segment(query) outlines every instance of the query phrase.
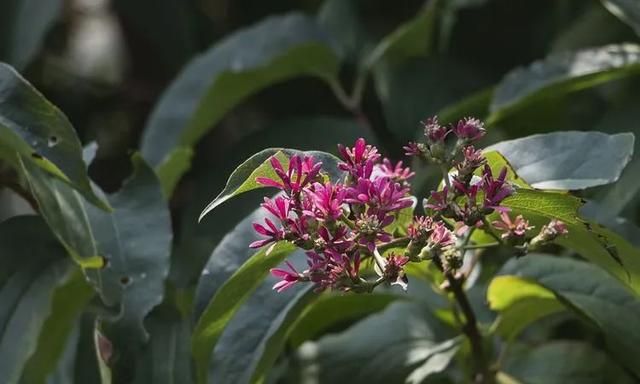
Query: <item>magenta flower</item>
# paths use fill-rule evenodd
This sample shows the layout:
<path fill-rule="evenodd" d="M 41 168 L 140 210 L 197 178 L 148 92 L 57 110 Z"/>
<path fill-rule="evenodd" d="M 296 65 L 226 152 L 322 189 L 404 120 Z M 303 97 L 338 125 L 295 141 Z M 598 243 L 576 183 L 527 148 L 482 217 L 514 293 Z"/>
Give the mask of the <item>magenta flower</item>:
<path fill-rule="evenodd" d="M 300 193 L 304 187 L 315 179 L 318 175 L 322 164 L 321 162 L 315 163 L 312 157 L 308 156 L 301 157 L 297 155 L 292 155 L 289 161 L 288 171 L 285 171 L 279 160 L 274 155 L 270 159 L 270 163 L 280 181 L 264 177 L 257 177 L 256 182 L 265 186 L 278 188 L 283 190 L 289 195 L 296 195 Z"/>
<path fill-rule="evenodd" d="M 311 210 L 306 210 L 305 214 L 314 217 L 320 221 L 324 221 L 328 220 L 332 221 L 341 217 L 342 213 L 342 206 L 347 191 L 340 185 L 334 185 L 328 181 L 325 185 L 317 182 L 313 184 L 313 188 L 308 188 L 304 190 L 305 193 L 311 203 Z"/>
<path fill-rule="evenodd" d="M 486 163 L 486 159 L 483 154 L 481 150 L 477 150 L 471 145 L 467 145 L 462 151 L 463 156 L 463 160 L 455 165 L 460 175 L 467 175 L 472 173 L 478 168 Z"/>
<path fill-rule="evenodd" d="M 433 219 L 428 216 L 420 216 L 418 217 L 414 217 L 412 221 L 409 225 L 407 229 L 407 234 L 411 239 L 416 240 L 423 238 L 431 232 L 433 228 Z"/>
<path fill-rule="evenodd" d="M 290 211 L 291 206 L 290 199 L 280 196 L 278 196 L 273 199 L 264 198 L 264 202 L 260 205 L 277 218 L 283 222 L 287 221 Z"/>
<path fill-rule="evenodd" d="M 355 187 L 348 188 L 345 201 L 352 204 L 365 204 L 379 212 L 384 213 L 401 209 L 411 206 L 413 203 L 411 198 L 407 195 L 408 189 L 388 178 L 384 177 L 380 177 L 372 181 L 364 178 L 359 179 Z"/>
<path fill-rule="evenodd" d="M 285 235 L 285 231 L 281 228 L 276 227 L 272 221 L 267 218 L 265 218 L 266 227 L 258 223 L 254 223 L 253 226 L 256 232 L 264 236 L 268 237 L 267 239 L 259 240 L 252 242 L 249 247 L 252 248 L 259 248 L 267 244 L 281 240 L 284 240 Z"/>
<path fill-rule="evenodd" d="M 285 260 L 285 262 L 289 268 L 289 270 L 274 268 L 270 270 L 271 274 L 275 277 L 282 279 L 274 285 L 272 289 L 278 291 L 276 292 L 281 292 L 293 286 L 299 281 L 304 278 L 294 267 L 292 264 Z"/>
<path fill-rule="evenodd" d="M 474 141 L 479 139 L 485 135 L 486 131 L 483 124 L 480 120 L 473 118 L 466 118 L 459 121 L 453 129 L 453 131 L 458 138 L 467 141 Z"/>
<path fill-rule="evenodd" d="M 360 245 L 366 247 L 371 252 L 375 251 L 376 241 L 387 242 L 391 240 L 391 235 L 383 229 L 394 221 L 394 216 L 382 214 L 375 215 L 367 214 L 363 214 L 357 219 L 355 223 L 359 237 L 358 241 Z"/>
<path fill-rule="evenodd" d="M 443 247 L 449 246 L 455 243 L 455 237 L 453 233 L 441 222 L 434 223 L 435 224 L 429 240 L 432 246 L 436 246 Z"/>
<path fill-rule="evenodd" d="M 425 206 L 427 208 L 437 211 L 441 211 L 446 210 L 449 204 L 448 197 L 449 189 L 446 185 L 441 191 L 431 191 L 431 197 Z"/>
<path fill-rule="evenodd" d="M 356 140 L 353 148 L 349 148 L 342 145 L 338 145 L 338 149 L 340 156 L 344 162 L 339 164 L 339 169 L 349 172 L 354 178 L 364 178 L 368 179 L 371 175 L 375 163 L 380 157 L 376 147 L 366 144 L 366 141 L 362 137 Z"/>
<path fill-rule="evenodd" d="M 519 215 L 512 221 L 507 212 L 501 212 L 500 215 L 501 219 L 493 222 L 493 226 L 499 230 L 504 232 L 501 236 L 502 239 L 512 238 L 510 237 L 522 238 L 527 233 L 525 232 L 534 228 L 533 226 L 529 226 L 529 222 L 524 219 L 522 215 Z"/>
<path fill-rule="evenodd" d="M 426 149 L 423 144 L 421 144 L 414 142 L 410 142 L 405 146 L 403 146 L 404 152 L 405 150 L 405 155 L 410 156 L 422 156 L 426 153 Z"/>
<path fill-rule="evenodd" d="M 405 183 L 416 174 L 408 167 L 404 168 L 402 161 L 397 162 L 395 166 L 391 163 L 390 159 L 384 158 L 382 162 L 374 171 L 374 175 L 377 174 L 382 177 L 386 177 L 390 179 L 395 182 L 401 183 Z"/>
<path fill-rule="evenodd" d="M 505 181 L 507 173 L 507 168 L 503 167 L 497 179 L 494 179 L 492 172 L 489 166 L 485 165 L 483 172 L 483 178 L 481 188 L 484 193 L 484 203 L 483 207 L 496 210 L 500 212 L 508 211 L 508 208 L 499 205 L 503 199 L 514 193 L 514 189 L 509 183 Z"/>
<path fill-rule="evenodd" d="M 405 291 L 407 291 L 408 284 L 408 280 L 404 271 L 404 267 L 409 261 L 408 257 L 396 255 L 392 253 L 386 258 L 385 267 L 383 273 L 383 277 L 392 285 L 398 285 Z"/>
<path fill-rule="evenodd" d="M 428 140 L 433 143 L 440 142 L 444 141 L 444 140 L 450 131 L 447 127 L 442 126 L 438 123 L 437 116 L 429 118 L 422 122 L 422 124 L 424 127 L 424 133 Z"/>

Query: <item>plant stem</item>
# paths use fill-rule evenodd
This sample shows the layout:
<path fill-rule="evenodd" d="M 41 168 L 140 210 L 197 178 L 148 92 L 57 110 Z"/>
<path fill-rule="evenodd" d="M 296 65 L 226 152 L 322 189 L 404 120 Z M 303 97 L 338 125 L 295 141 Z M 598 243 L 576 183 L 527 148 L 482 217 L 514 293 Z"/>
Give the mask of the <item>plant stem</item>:
<path fill-rule="evenodd" d="M 477 326 L 477 319 L 464 290 L 462 284 L 462 280 L 458 279 L 450 272 L 445 272 L 445 276 L 450 285 L 450 288 L 465 318 L 465 322 L 462 328 L 462 330 L 469 340 L 474 361 L 474 373 L 473 382 L 479 384 L 488 384 L 493 382 L 484 351 L 482 337 Z"/>

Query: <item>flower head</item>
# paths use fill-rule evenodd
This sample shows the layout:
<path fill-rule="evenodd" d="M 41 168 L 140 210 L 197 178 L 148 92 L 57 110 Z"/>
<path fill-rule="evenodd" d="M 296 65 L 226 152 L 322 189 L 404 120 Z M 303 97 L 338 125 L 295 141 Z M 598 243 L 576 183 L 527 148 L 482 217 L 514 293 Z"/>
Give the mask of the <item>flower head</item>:
<path fill-rule="evenodd" d="M 272 156 L 269 160 L 272 167 L 280 181 L 265 177 L 257 177 L 256 182 L 265 186 L 274 187 L 284 190 L 289 195 L 295 195 L 300 193 L 304 187 L 316 178 L 322 166 L 321 162 L 316 163 L 311 156 L 306 156 L 292 155 L 289 161 L 288 168 L 286 171 L 276 156 Z"/>
<path fill-rule="evenodd" d="M 380 157 L 376 147 L 366 144 L 366 142 L 363 138 L 359 138 L 351 149 L 342 145 L 338 145 L 338 151 L 344 163 L 339 163 L 339 169 L 349 172 L 354 178 L 370 178 L 375 163 Z"/>
<path fill-rule="evenodd" d="M 503 167 L 497 179 L 494 179 L 491 169 L 488 165 L 485 165 L 483 172 L 483 178 L 481 188 L 484 193 L 484 202 L 483 207 L 486 209 L 493 209 L 499 211 L 506 211 L 509 209 L 499 206 L 503 199 L 514 193 L 514 190 L 510 183 L 506 182 L 507 168 Z"/>
<path fill-rule="evenodd" d="M 289 269 L 289 270 L 274 268 L 270 270 L 271 274 L 275 277 L 282 279 L 274 285 L 272 289 L 278 291 L 276 292 L 281 292 L 293 286 L 297 282 L 305 279 L 305 277 L 296 270 L 292 264 L 287 261 L 285 261 Z"/>
<path fill-rule="evenodd" d="M 439 124 L 437 117 L 431 117 L 423 121 L 422 124 L 424 128 L 424 133 L 428 140 L 433 143 L 443 142 L 450 131 L 448 128 Z"/>
<path fill-rule="evenodd" d="M 284 240 L 285 236 L 285 232 L 283 228 L 278 227 L 270 220 L 266 217 L 265 222 L 266 226 L 256 223 L 253 224 L 255 231 L 264 236 L 267 236 L 268 238 L 252 242 L 250 245 L 250 248 L 259 248 L 267 244 L 281 240 Z"/>
<path fill-rule="evenodd" d="M 473 118 L 466 118 L 459 121 L 453 129 L 454 134 L 460 139 L 468 142 L 477 140 L 484 136 L 486 132 L 484 125 L 480 120 Z"/>
<path fill-rule="evenodd" d="M 533 229 L 533 226 L 529 226 L 529 222 L 524 219 L 522 215 L 519 215 L 512 221 L 508 213 L 504 211 L 500 213 L 501 220 L 495 221 L 492 223 L 494 227 L 504 232 L 501 236 L 502 239 L 513 238 L 520 238 L 524 237 L 527 231 Z"/>
<path fill-rule="evenodd" d="M 394 167 L 389 159 L 384 158 L 381 164 L 374 168 L 374 175 L 378 177 L 385 177 L 390 179 L 395 182 L 403 184 L 407 182 L 411 178 L 416 174 L 408 167 L 403 167 L 403 161 L 398 161 Z"/>
<path fill-rule="evenodd" d="M 407 291 L 408 284 L 408 280 L 404 270 L 404 266 L 408 263 L 409 259 L 408 257 L 396 255 L 392 253 L 386 258 L 385 267 L 383 273 L 383 277 L 392 285 L 398 285 L 405 291 Z"/>
<path fill-rule="evenodd" d="M 328 220 L 333 221 L 339 218 L 342 214 L 342 206 L 347 191 L 340 185 L 335 185 L 330 182 L 323 184 L 317 182 L 313 184 L 313 188 L 307 188 L 304 190 L 305 194 L 310 201 L 309 205 L 310 209 L 305 210 L 305 214 L 314 217 L 319 220 L 324 221 Z"/>

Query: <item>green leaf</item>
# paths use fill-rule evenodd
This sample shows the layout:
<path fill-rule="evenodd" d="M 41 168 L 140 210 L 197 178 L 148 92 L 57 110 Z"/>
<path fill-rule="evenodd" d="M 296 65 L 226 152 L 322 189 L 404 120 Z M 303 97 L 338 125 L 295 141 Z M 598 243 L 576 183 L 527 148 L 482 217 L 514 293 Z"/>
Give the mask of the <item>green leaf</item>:
<path fill-rule="evenodd" d="M 586 343 L 574 341 L 555 341 L 528 348 L 524 348 L 516 353 L 508 356 L 505 362 L 504 372 L 527 384 L 587 384 L 610 383 L 631 383 L 635 382 L 617 363 L 604 353 Z"/>
<path fill-rule="evenodd" d="M 59 333 L 63 327 L 68 329 L 70 319 L 86 302 L 86 290 L 70 291 L 71 287 L 78 283 L 76 270 L 65 256 L 64 250 L 37 216 L 16 216 L 0 224 L 0 261 L 3 270 L 0 282 L 0 382 L 9 384 L 18 382 L 25 366 L 31 357 L 49 353 L 48 348 L 61 341 Z M 63 294 L 71 314 L 60 313 L 61 295 Z M 56 320 L 61 322 L 51 329 L 43 327 L 50 325 Z M 50 364 L 38 368 L 43 370 L 52 368 Z M 53 340 L 44 339 L 49 331 Z M 45 350 L 39 351 L 40 346 Z"/>
<path fill-rule="evenodd" d="M 449 58 L 435 56 L 426 58 L 415 58 L 394 64 L 382 63 L 376 67 L 373 73 L 376 91 L 382 103 L 386 122 L 389 130 L 401 141 L 414 140 L 420 128 L 419 122 L 427 117 L 434 115 L 453 103 L 478 91 L 487 84 L 483 76 L 472 67 Z"/>
<path fill-rule="evenodd" d="M 136 367 L 136 377 L 133 382 L 137 384 L 155 383 L 153 384 L 193 383 L 190 354 L 190 336 L 191 328 L 190 319 L 182 318 L 176 309 L 170 310 L 161 306 L 159 309 L 152 312 L 145 322 L 150 334 L 149 341 L 138 355 L 139 361 Z"/>
<path fill-rule="evenodd" d="M 86 280 L 81 271 L 76 269 L 66 283 L 55 290 L 52 299 L 51 312 L 43 326 L 44 331 L 40 333 L 37 349 L 27 362 L 20 382 L 24 384 L 45 382 L 47 375 L 54 371 L 64 351 L 66 344 L 84 309 L 95 294 Z"/>
<path fill-rule="evenodd" d="M 366 29 L 359 16 L 360 9 L 358 0 L 325 0 L 318 11 L 317 18 L 318 23 L 327 34 L 339 57 L 343 60 L 351 62 L 359 61 L 364 54 L 371 49 L 371 42 Z"/>
<path fill-rule="evenodd" d="M 176 162 L 172 151 L 189 149 L 231 109 L 250 95 L 269 85 L 294 77 L 308 75 L 332 79 L 338 72 L 338 59 L 314 20 L 299 13 L 292 13 L 282 16 L 270 17 L 260 23 L 229 36 L 192 61 L 169 87 L 151 114 L 143 135 L 141 149 L 143 155 L 159 174 L 172 174 L 172 180 L 162 180 L 164 191 L 170 191 L 177 175 L 184 173 L 186 164 Z"/>
<path fill-rule="evenodd" d="M 82 149 L 76 133 L 65 115 L 53 105 L 17 72 L 8 65 L 0 63 L 0 157 L 19 169 L 22 161 L 45 170 L 79 191 L 90 202 L 105 209 L 110 207 L 93 193 L 82 156 Z"/>
<path fill-rule="evenodd" d="M 500 312 L 500 316 L 496 320 L 492 328 L 494 332 L 508 340 L 514 339 L 528 326 L 543 317 L 566 309 L 558 300 L 553 292 L 535 283 L 516 276 L 496 276 L 491 282 L 487 291 L 487 300 L 491 309 Z"/>
<path fill-rule="evenodd" d="M 350 383 L 358 384 L 395 383 L 404 382 L 412 373 L 416 379 L 426 373 L 433 373 L 444 370 L 453 357 L 450 349 L 458 347 L 460 339 L 448 340 L 451 333 L 424 306 L 414 303 L 403 302 L 390 304 L 383 312 L 370 316 L 339 333 L 329 335 L 319 340 L 305 343 L 297 351 L 297 362 L 301 367 L 300 377 L 294 382 L 306 382 L 310 379 L 320 383 L 339 382 L 348 376 Z"/>
<path fill-rule="evenodd" d="M 199 222 L 208 213 L 224 202 L 240 194 L 259 188 L 264 188 L 264 186 L 256 182 L 256 177 L 263 177 L 270 178 L 275 180 L 279 179 L 272 167 L 269 160 L 275 156 L 287 170 L 289 158 L 293 155 L 303 155 L 312 156 L 316 161 L 320 161 L 323 165 L 322 169 L 329 174 L 330 178 L 335 181 L 343 174 L 337 167 L 339 159 L 332 155 L 327 153 L 314 151 L 304 152 L 289 149 L 277 148 L 270 148 L 262 151 L 254 155 L 241 164 L 230 176 L 225 187 L 220 193 L 201 213 L 199 217 Z"/>
<path fill-rule="evenodd" d="M 86 204 L 82 197 L 63 183 L 37 168 L 24 163 L 30 186 L 39 203 L 40 211 L 52 230 L 79 264 L 85 268 L 85 273 L 107 306 L 119 306 L 119 313 L 113 320 L 113 333 L 128 330 L 128 342 L 145 339 L 146 335 L 143 324 L 143 319 L 151 309 L 162 301 L 164 282 L 168 272 L 172 235 L 169 211 L 158 180 L 153 171 L 138 155 L 133 155 L 134 174 L 120 191 L 106 197 L 114 210 L 108 213 Z"/>
<path fill-rule="evenodd" d="M 212 351 L 226 326 L 239 308 L 268 274 L 270 268 L 274 268 L 286 258 L 289 254 L 295 250 L 295 246 L 287 242 L 281 242 L 272 247 L 264 248 L 257 252 L 245 262 L 218 288 L 214 290 L 215 294 L 210 299 L 206 308 L 200 317 L 193 333 L 192 344 L 192 353 L 195 360 L 198 383 L 206 382 L 208 366 Z M 230 252 L 229 247 L 248 247 L 247 237 L 242 236 L 247 228 L 248 221 L 244 220 L 234 231 L 227 235 L 213 253 L 212 258 L 217 254 Z M 203 275 L 203 279 L 209 279 L 208 274 Z M 234 266 L 227 266 L 228 269 Z"/>
<path fill-rule="evenodd" d="M 63 5 L 63 0 L 53 0 L 42 2 L 35 0 L 5 0 L 0 3 L 0 60 L 5 61 L 19 69 L 24 69 L 40 51 L 48 31 L 62 13 Z"/>
<path fill-rule="evenodd" d="M 239 222 L 248 215 L 262 202 L 266 190 L 255 190 L 227 201 L 215 209 L 215 220 L 207 220 L 197 221 L 198 216 L 215 195 L 223 189 L 228 177 L 240 163 L 264 148 L 282 146 L 286 148 L 296 148 L 306 151 L 315 150 L 327 152 L 335 152 L 337 143 L 351 144 L 361 136 L 369 142 L 376 143 L 370 138 L 371 133 L 351 119 L 341 119 L 324 116 L 312 116 L 301 118 L 293 118 L 277 121 L 244 139 L 223 155 L 221 161 L 216 163 L 216 172 L 211 173 L 211 168 L 205 165 L 198 168 L 192 177 L 195 192 L 189 199 L 188 204 L 182 212 L 176 245 L 173 253 L 170 280 L 179 287 L 194 286 L 206 262 L 216 244 Z M 325 166 L 336 163 L 335 157 L 325 160 Z"/>
<path fill-rule="evenodd" d="M 636 34 L 640 35 L 640 5 L 637 1 L 631 0 L 601 0 L 606 9 L 633 28 Z"/>
<path fill-rule="evenodd" d="M 248 350 L 250 354 L 249 365 L 245 368 L 244 372 L 239 379 L 225 380 L 224 376 L 219 378 L 221 382 L 233 381 L 231 382 L 248 384 L 263 381 L 264 377 L 276 361 L 283 349 L 288 336 L 299 317 L 310 303 L 318 297 L 317 293 L 313 292 L 312 286 L 308 286 L 296 294 L 275 318 L 273 318 L 267 331 L 261 338 L 259 342 L 255 347 Z"/>
<path fill-rule="evenodd" d="M 329 295 L 320 297 L 316 302 L 309 306 L 299 318 L 291 332 L 289 344 L 293 347 L 299 347 L 304 341 L 311 340 L 320 335 L 329 328 L 343 322 L 353 321 L 373 313 L 381 311 L 394 301 L 402 298 L 401 296 L 384 293 L 373 293 L 364 297 L 360 295 Z"/>
<path fill-rule="evenodd" d="M 604 269 L 633 290 L 640 294 L 640 251 L 634 247 L 618 235 L 594 223 L 589 222 L 580 218 L 579 211 L 584 202 L 580 199 L 566 194 L 523 189 L 519 189 L 517 193 L 505 199 L 503 205 L 512 209 L 512 215 L 521 214 L 538 228 L 555 218 L 560 220 L 567 224 L 569 234 L 556 240 L 558 244 L 573 250 Z"/>
<path fill-rule="evenodd" d="M 491 114 L 487 120 L 488 125 L 494 125 L 500 120 L 533 102 L 543 100 L 551 95 L 555 96 L 590 87 L 616 79 L 640 73 L 640 46 L 632 44 L 619 44 L 572 52 L 566 52 L 553 54 L 542 60 L 533 63 L 527 67 L 516 69 L 507 74 L 495 90 L 494 97 L 490 108 Z"/>
<path fill-rule="evenodd" d="M 569 259 L 537 254 L 533 254 L 519 259 L 511 259 L 501 270 L 500 275 L 512 275 L 534 282 L 551 291 L 559 298 L 559 302 L 565 305 L 596 325 L 604 335 L 608 349 L 617 356 L 618 360 L 638 376 L 640 371 L 635 358 L 640 340 L 640 334 L 636 331 L 640 316 L 640 302 L 636 296 L 603 271 L 590 263 Z M 518 284 L 502 288 L 506 289 L 518 289 Z"/>
<path fill-rule="evenodd" d="M 367 69 L 372 68 L 381 61 L 396 62 L 401 62 L 413 57 L 424 56 L 432 53 L 435 40 L 437 18 L 440 12 L 442 0 L 427 1 L 427 5 L 412 19 L 401 25 L 390 34 L 382 39 L 372 51 L 364 60 L 363 67 Z"/>
<path fill-rule="evenodd" d="M 600 132 L 563 131 L 529 136 L 519 139 L 504 141 L 487 147 L 484 151 L 498 151 L 507 159 L 519 177 L 535 188 L 542 189 L 577 190 L 615 182 L 631 158 L 634 150 L 634 135 L 630 133 L 611 135 Z"/>

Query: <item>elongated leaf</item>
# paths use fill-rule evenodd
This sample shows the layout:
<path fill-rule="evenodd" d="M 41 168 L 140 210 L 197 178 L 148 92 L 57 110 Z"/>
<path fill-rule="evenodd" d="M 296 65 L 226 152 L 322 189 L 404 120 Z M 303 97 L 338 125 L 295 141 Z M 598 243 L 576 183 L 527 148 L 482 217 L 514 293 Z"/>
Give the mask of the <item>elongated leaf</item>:
<path fill-rule="evenodd" d="M 175 310 L 170 311 L 161 307 L 160 310 L 154 311 L 145 322 L 149 330 L 150 339 L 139 356 L 141 360 L 136 367 L 136 377 L 134 383 L 141 384 L 153 383 L 164 384 L 181 383 L 188 384 L 194 382 L 191 370 L 190 347 L 190 333 L 191 329 L 189 319 L 184 318 Z"/>
<path fill-rule="evenodd" d="M 567 384 L 630 383 L 635 382 L 617 363 L 604 353 L 585 343 L 570 341 L 555 341 L 531 348 L 524 348 L 506 359 L 504 371 L 523 383 L 532 384 Z"/>
<path fill-rule="evenodd" d="M 513 339 L 529 325 L 541 318 L 565 309 L 552 291 L 530 281 L 514 276 L 497 276 L 491 282 L 487 291 L 487 299 L 491 309 L 499 312 L 500 314 L 493 327 L 494 332 L 507 339 Z"/>
<path fill-rule="evenodd" d="M 77 324 L 82 312 L 95 293 L 80 271 L 76 269 L 65 284 L 57 288 L 53 294 L 50 313 L 43 326 L 43 330 L 39 336 L 37 349 L 27 362 L 21 380 L 24 384 L 45 382 L 47 375 L 53 372 L 63 355 L 68 340 Z"/>
<path fill-rule="evenodd" d="M 579 215 L 579 210 L 584 201 L 570 195 L 532 190 L 520 189 L 516 194 L 504 200 L 503 204 L 512 209 L 514 215 L 521 214 L 527 218 L 532 224 L 539 228 L 553 218 L 561 220 L 567 224 L 569 232 L 568 236 L 557 239 L 559 244 L 572 249 L 607 271 L 636 292 L 640 293 L 640 251 L 634 247 L 618 235 L 594 223 L 581 219 Z"/>
<path fill-rule="evenodd" d="M 286 258 L 295 248 L 292 244 L 284 242 L 277 244 L 267 256 L 267 248 L 263 249 L 252 256 L 216 291 L 199 320 L 193 334 L 192 349 L 193 355 L 196 362 L 198 382 L 202 383 L 206 382 L 206 375 L 211 354 L 225 327 L 234 314 L 266 276 L 270 268 L 274 268 Z M 237 234 L 231 232 L 222 242 L 214 252 L 224 252 L 226 246 L 225 241 L 237 241 Z M 241 245 L 248 246 L 243 241 Z"/>
<path fill-rule="evenodd" d="M 495 91 L 493 100 L 490 108 L 492 113 L 487 123 L 494 124 L 506 116 L 513 113 L 523 106 L 551 95 L 557 95 L 593 86 L 622 77 L 640 73 L 640 47 L 634 44 L 608 45 L 607 46 L 575 52 L 567 52 L 554 54 L 525 68 L 518 68 L 506 75 Z"/>
<path fill-rule="evenodd" d="M 298 364 L 301 364 L 301 372 L 297 382 L 307 382 L 311 380 L 322 383 L 338 382 L 348 376 L 350 383 L 358 384 L 393 383 L 403 382 L 417 369 L 436 357 L 450 357 L 439 364 L 440 370 L 446 368 L 452 357 L 447 343 L 456 343 L 446 340 L 451 333 L 435 318 L 432 313 L 416 303 L 393 303 L 382 312 L 368 317 L 342 332 L 324 337 L 317 341 L 305 343 L 298 350 Z M 419 370 L 414 377 L 421 376 Z"/>
<path fill-rule="evenodd" d="M 152 113 L 144 132 L 141 147 L 143 156 L 161 174 L 172 174 L 173 179 L 162 180 L 165 192 L 171 191 L 179 175 L 185 171 L 187 162 L 176 163 L 173 151 L 182 151 L 192 146 L 232 108 L 248 96 L 269 85 L 297 76 L 334 77 L 338 68 L 337 58 L 313 19 L 298 13 L 291 14 L 269 18 L 258 24 L 231 35 L 192 61 L 169 87 Z M 172 169 L 180 164 L 182 169 Z"/>
<path fill-rule="evenodd" d="M 370 51 L 372 42 L 364 25 L 359 15 L 360 9 L 358 0 L 327 0 L 322 2 L 322 5 L 318 11 L 317 17 L 318 23 L 327 34 L 340 58 L 344 61 L 355 62 L 359 61 L 366 52 Z"/>
<path fill-rule="evenodd" d="M 381 311 L 394 301 L 403 298 L 396 295 L 375 293 L 364 297 L 357 295 L 332 295 L 319 298 L 316 302 L 309 306 L 305 312 L 301 315 L 291 333 L 290 340 L 291 346 L 297 347 L 305 341 L 313 339 L 328 328 L 342 322 L 356 320 L 370 314 Z"/>
<path fill-rule="evenodd" d="M 640 5 L 637 1 L 631 0 L 602 0 L 603 5 L 613 14 L 633 28 L 636 34 L 640 35 Z"/>
<path fill-rule="evenodd" d="M 0 60 L 5 61 L 20 69 L 24 69 L 40 50 L 47 33 L 52 25 L 63 12 L 63 0 L 53 0 L 42 2 L 35 0 L 6 0 L 0 3 Z"/>
<path fill-rule="evenodd" d="M 401 25 L 389 35 L 382 39 L 372 51 L 365 59 L 363 64 L 366 69 L 371 68 L 381 60 L 385 60 L 395 62 L 400 62 L 412 57 L 427 55 L 432 52 L 435 41 L 436 26 L 436 22 L 442 3 L 440 0 L 428 1 L 426 6 L 412 19 Z"/>
<path fill-rule="evenodd" d="M 32 190 L 39 203 L 41 213 L 56 235 L 79 263 L 86 268 L 85 272 L 106 305 L 121 307 L 117 319 L 112 319 L 117 330 L 129 329 L 129 342 L 134 341 L 133 336 L 144 339 L 146 334 L 143 325 L 143 319 L 154 306 L 161 302 L 164 289 L 164 281 L 168 273 L 169 258 L 172 235 L 168 208 L 157 179 L 152 170 L 138 155 L 133 155 L 134 175 L 118 193 L 106 197 L 115 210 L 109 214 L 85 203 L 82 197 L 65 184 L 24 162 Z"/>
<path fill-rule="evenodd" d="M 523 138 L 501 142 L 486 148 L 485 151 L 495 150 L 505 156 L 517 174 L 533 187 L 543 189 L 576 190 L 615 182 L 632 156 L 634 147 L 634 135 L 630 133 L 611 135 L 599 132 L 588 132 L 566 131 L 534 135 Z"/>
<path fill-rule="evenodd" d="M 520 259 L 512 259 L 503 268 L 499 274 L 506 275 L 514 275 L 538 284 L 554 293 L 559 297 L 561 302 L 585 317 L 599 327 L 606 339 L 608 348 L 618 357 L 619 361 L 636 374 L 640 375 L 640 370 L 634 358 L 640 338 L 640 334 L 636 330 L 636 325 L 640 319 L 640 302 L 636 296 L 603 271 L 591 264 L 580 261 L 537 254 L 533 254 Z M 509 286 L 504 289 L 517 289 L 517 287 Z"/>
<path fill-rule="evenodd" d="M 204 209 L 200 215 L 199 220 L 218 206 L 233 197 L 248 191 L 265 187 L 256 181 L 256 177 L 264 177 L 279 180 L 269 161 L 271 157 L 275 156 L 281 163 L 286 170 L 289 158 L 293 155 L 306 155 L 311 156 L 317 161 L 323 162 L 323 170 L 327 172 L 330 178 L 335 181 L 343 174 L 337 167 L 338 159 L 334 156 L 327 153 L 314 151 L 304 152 L 289 149 L 275 148 L 270 148 L 262 151 L 252 156 L 238 167 L 230 176 L 226 186 L 214 200 Z"/>
<path fill-rule="evenodd" d="M 87 302 L 82 291 L 69 292 L 69 288 L 75 283 L 76 274 L 72 263 L 65 258 L 64 251 L 41 220 L 34 216 L 17 216 L 0 224 L 0 261 L 3 269 L 0 294 L 0 383 L 17 383 L 28 360 L 35 353 L 42 338 L 41 334 L 50 330 L 44 328 L 48 318 L 57 317 L 60 323 L 55 325 L 65 328 L 68 324 L 64 313 L 55 312 L 61 308 L 53 308 L 54 303 L 60 305 L 58 295 L 64 292 L 66 303 L 73 312 Z M 52 338 L 57 338 L 57 329 L 51 329 Z M 53 368 L 43 366 L 38 369 Z M 49 347 L 42 344 L 43 349 Z"/>
<path fill-rule="evenodd" d="M 108 205 L 96 196 L 91 189 L 84 162 L 82 160 L 82 150 L 76 133 L 65 115 L 53 105 L 17 72 L 8 65 L 0 63 L 0 156 L 20 170 L 21 161 L 35 165 L 64 181 L 77 190 L 92 203 L 108 210 Z"/>

